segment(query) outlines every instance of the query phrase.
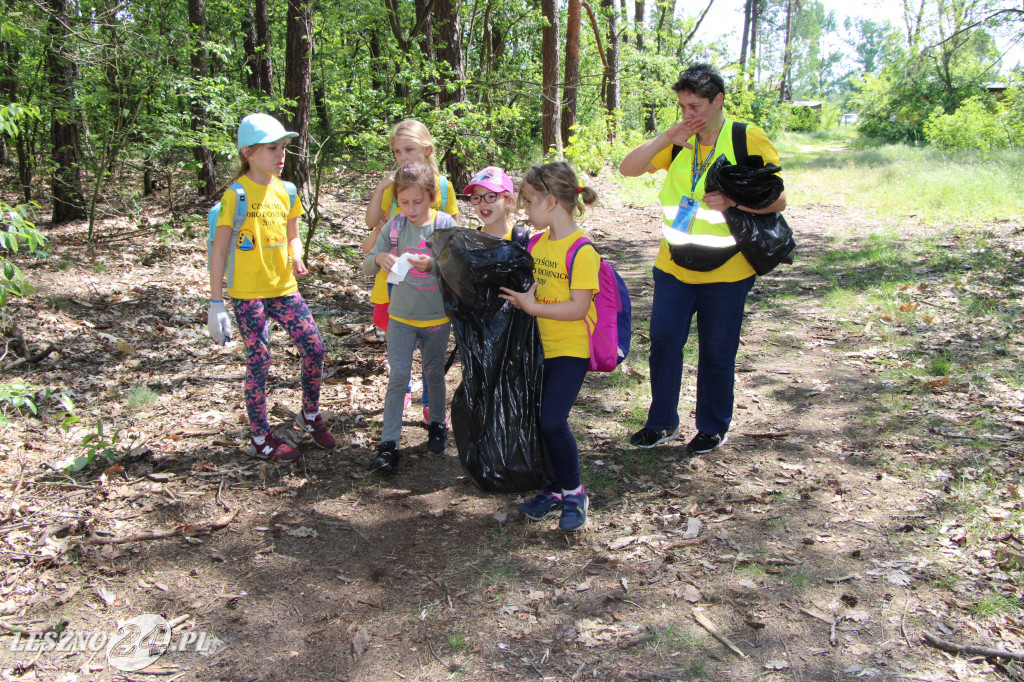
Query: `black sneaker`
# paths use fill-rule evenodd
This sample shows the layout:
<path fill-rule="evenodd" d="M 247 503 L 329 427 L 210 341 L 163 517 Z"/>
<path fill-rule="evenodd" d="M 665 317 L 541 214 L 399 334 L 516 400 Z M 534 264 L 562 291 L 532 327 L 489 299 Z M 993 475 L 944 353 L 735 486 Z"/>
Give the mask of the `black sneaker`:
<path fill-rule="evenodd" d="M 632 446 L 648 449 L 656 447 L 658 445 L 677 439 L 680 433 L 678 426 L 673 430 L 653 430 L 645 427 L 631 436 L 629 441 Z"/>
<path fill-rule="evenodd" d="M 379 471 L 386 473 L 397 473 L 401 455 L 396 441 L 386 441 L 380 443 L 377 448 L 377 453 L 371 461 L 370 466 L 371 472 Z"/>
<path fill-rule="evenodd" d="M 428 428 L 428 438 L 427 449 L 433 453 L 441 453 L 445 452 L 448 427 L 443 423 L 431 422 Z"/>
<path fill-rule="evenodd" d="M 688 443 L 687 448 L 688 452 L 695 454 L 704 454 L 714 450 L 727 442 L 727 438 L 726 434 L 715 434 L 699 431 L 695 437 Z"/>

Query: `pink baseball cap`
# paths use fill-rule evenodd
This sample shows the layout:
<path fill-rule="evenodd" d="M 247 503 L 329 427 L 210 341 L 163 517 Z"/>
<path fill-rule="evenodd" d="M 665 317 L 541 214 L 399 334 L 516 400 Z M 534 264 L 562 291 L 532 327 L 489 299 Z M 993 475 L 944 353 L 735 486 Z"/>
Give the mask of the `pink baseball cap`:
<path fill-rule="evenodd" d="M 463 194 L 469 195 L 473 186 L 478 185 L 492 191 L 499 193 L 506 192 L 510 195 L 514 193 L 513 181 L 501 167 L 490 166 L 482 170 L 476 174 L 465 188 Z"/>

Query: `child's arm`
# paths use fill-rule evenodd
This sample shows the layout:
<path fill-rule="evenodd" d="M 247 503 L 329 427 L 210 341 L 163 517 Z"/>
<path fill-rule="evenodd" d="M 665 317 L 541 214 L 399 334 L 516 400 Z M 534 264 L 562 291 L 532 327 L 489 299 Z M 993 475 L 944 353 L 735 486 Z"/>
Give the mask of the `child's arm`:
<path fill-rule="evenodd" d="M 288 219 L 286 230 L 288 245 L 292 260 L 293 274 L 298 278 L 304 277 L 308 274 L 308 270 L 303 261 L 303 247 L 298 228 L 298 217 Z"/>
<path fill-rule="evenodd" d="M 223 287 L 225 267 L 232 231 L 232 225 L 219 225 L 216 229 L 209 263 L 210 290 L 211 294 L 208 315 L 208 330 L 214 343 L 223 344 L 231 338 L 231 323 L 223 299 Z"/>
<path fill-rule="evenodd" d="M 384 224 L 382 222 L 378 222 L 378 224 L 372 228 L 364 240 L 361 249 L 364 255 L 369 253 L 372 251 L 375 244 L 380 233 L 381 228 Z"/>
<path fill-rule="evenodd" d="M 394 182 L 395 172 L 393 171 L 385 175 L 374 189 L 365 213 L 365 220 L 367 227 L 379 230 L 381 225 L 387 217 L 386 212 L 381 209 L 381 203 L 384 192 L 388 187 L 392 186 Z M 368 253 L 370 247 L 364 240 L 364 253 Z M 369 242 L 372 246 L 373 240 L 368 239 Z"/>
<path fill-rule="evenodd" d="M 537 283 L 535 282 L 527 292 L 516 292 L 501 286 L 502 293 L 499 297 L 509 301 L 516 307 L 533 316 L 548 319 L 566 321 L 580 320 L 585 318 L 595 294 L 595 290 L 585 289 L 570 289 L 570 300 L 551 303 L 541 303 L 535 300 Z"/>
<path fill-rule="evenodd" d="M 378 239 L 365 258 L 362 264 L 362 271 L 367 275 L 375 275 L 379 269 L 383 269 L 389 273 L 397 259 L 391 252 L 390 235 L 389 231 L 382 228 L 378 231 Z"/>

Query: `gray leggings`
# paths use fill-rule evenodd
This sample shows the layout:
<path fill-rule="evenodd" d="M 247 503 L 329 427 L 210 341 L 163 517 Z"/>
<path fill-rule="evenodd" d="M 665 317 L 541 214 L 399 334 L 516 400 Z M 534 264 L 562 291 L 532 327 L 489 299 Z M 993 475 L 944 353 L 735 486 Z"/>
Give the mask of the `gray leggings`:
<path fill-rule="evenodd" d="M 404 400 L 411 377 L 412 359 L 418 340 L 421 344 L 421 353 L 423 364 L 423 378 L 431 398 L 430 417 L 432 423 L 444 423 L 446 419 L 446 391 L 444 369 L 451 323 L 430 327 L 415 327 L 393 319 L 389 321 L 387 335 L 387 348 L 390 373 L 385 399 L 381 441 L 400 441 Z"/>

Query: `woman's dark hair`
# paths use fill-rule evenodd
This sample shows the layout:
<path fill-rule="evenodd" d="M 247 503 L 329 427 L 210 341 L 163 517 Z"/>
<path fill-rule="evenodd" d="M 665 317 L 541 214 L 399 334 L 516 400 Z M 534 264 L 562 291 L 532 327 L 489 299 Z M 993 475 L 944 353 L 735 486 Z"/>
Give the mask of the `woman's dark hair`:
<path fill-rule="evenodd" d="M 725 93 L 725 86 L 723 78 L 713 67 L 705 63 L 694 63 L 681 73 L 678 80 L 671 88 L 676 92 L 691 92 L 710 101 L 719 93 Z"/>
<path fill-rule="evenodd" d="M 535 193 L 554 196 L 558 201 L 570 214 L 584 215 L 584 205 L 591 205 L 597 201 L 597 194 L 591 187 L 579 185 L 577 177 L 571 166 L 564 162 L 553 162 L 540 166 L 532 166 L 524 177 L 524 183 L 530 185 Z M 521 208 L 523 204 L 523 196 L 520 188 L 519 200 Z"/>

